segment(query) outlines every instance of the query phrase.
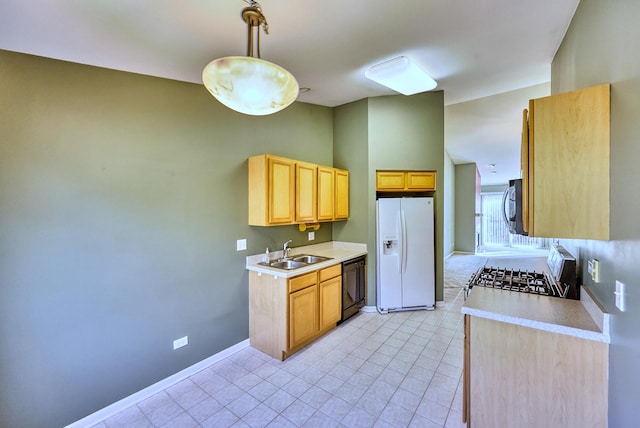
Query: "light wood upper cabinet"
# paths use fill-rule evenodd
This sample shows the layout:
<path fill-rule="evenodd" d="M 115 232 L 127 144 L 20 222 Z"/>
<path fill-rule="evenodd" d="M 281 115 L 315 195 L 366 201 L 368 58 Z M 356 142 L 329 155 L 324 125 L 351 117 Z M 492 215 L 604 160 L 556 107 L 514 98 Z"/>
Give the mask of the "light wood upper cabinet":
<path fill-rule="evenodd" d="M 334 217 L 334 187 L 335 183 L 334 174 L 334 169 L 327 167 L 318 167 L 318 204 L 317 221 L 331 221 Z"/>
<path fill-rule="evenodd" d="M 529 235 L 539 237 L 608 240 L 610 219 L 610 84 L 598 86 L 537 99 L 529 101 L 528 121 L 524 119 L 522 150 L 529 155 L 522 157 L 523 183 L 526 187 L 526 213 L 529 217 L 525 221 Z"/>
<path fill-rule="evenodd" d="M 249 210 L 249 225 L 258 226 L 270 226 L 322 222 L 349 219 L 349 175 L 348 171 L 265 154 L 249 158 L 248 200 Z"/>
<path fill-rule="evenodd" d="M 435 171 L 376 171 L 376 190 L 389 192 L 398 191 L 436 191 L 436 175 Z"/>
<path fill-rule="evenodd" d="M 293 223 L 295 218 L 295 162 L 289 159 L 266 155 L 260 155 L 249 158 L 249 224 L 260 226 L 287 224 Z"/>
<path fill-rule="evenodd" d="M 296 194 L 295 198 L 296 204 L 296 222 L 312 222 L 316 221 L 317 214 L 317 181 L 318 169 L 317 165 L 301 162 L 297 162 L 295 168 Z"/>
<path fill-rule="evenodd" d="M 349 172 L 345 170 L 335 169 L 335 201 L 334 220 L 346 220 L 349 216 Z"/>

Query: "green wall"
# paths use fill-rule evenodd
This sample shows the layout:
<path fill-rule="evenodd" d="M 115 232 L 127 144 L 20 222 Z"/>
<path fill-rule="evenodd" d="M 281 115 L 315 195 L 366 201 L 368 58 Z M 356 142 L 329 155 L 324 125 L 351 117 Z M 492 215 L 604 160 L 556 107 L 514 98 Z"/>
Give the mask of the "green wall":
<path fill-rule="evenodd" d="M 444 169 L 444 217 L 443 244 L 444 246 L 443 253 L 446 257 L 452 254 L 455 249 L 455 166 L 449 154 L 445 150 Z"/>
<path fill-rule="evenodd" d="M 365 99 L 334 108 L 334 167 L 350 170 L 350 216 L 348 221 L 334 223 L 333 230 L 333 239 L 339 241 L 367 243 L 369 230 L 368 231 L 369 221 L 368 210 L 370 195 L 367 190 L 369 177 L 368 158 L 369 154 L 367 121 L 368 109 L 368 101 Z M 375 247 L 368 246 L 369 252 L 368 263 L 375 259 Z"/>
<path fill-rule="evenodd" d="M 606 2 L 595 0 L 582 0 L 552 64 L 551 90 L 553 94 L 611 82 L 611 241 L 562 240 L 561 243 L 580 259 L 580 273 L 584 283 L 588 285 L 611 314 L 611 335 L 609 377 L 609 427 L 626 427 L 637 426 L 640 419 L 640 372 L 637 367 L 640 360 L 640 290 L 638 280 L 640 273 L 640 223 L 637 218 L 640 205 L 638 186 L 640 182 L 640 122 L 638 118 L 640 112 L 640 58 L 638 54 L 640 2 L 633 0 Z M 620 312 L 615 305 L 615 280 L 626 283 L 626 312 Z M 601 282 L 594 284 L 587 272 L 587 261 L 592 258 L 599 258 Z"/>
<path fill-rule="evenodd" d="M 437 299 L 442 301 L 443 143 L 443 92 L 363 100 L 333 109 L 299 102 L 273 116 L 251 117 L 228 110 L 213 99 L 202 86 L 20 54 L 0 50 L 0 397 L 0 426 L 22 427 L 65 426 L 248 338 L 248 276 L 245 269 L 245 256 L 281 248 L 283 242 L 293 238 L 293 247 L 333 240 L 364 242 L 370 246 L 368 304 L 375 305 L 375 217 L 375 169 L 428 169 L 438 171 L 436 202 Z M 265 228 L 247 226 L 247 157 L 267 153 L 350 170 L 350 220 L 322 225 L 312 243 L 294 226 Z M 189 346 L 173 351 L 172 341 L 188 334 Z M 237 239 L 247 239 L 248 250 L 236 252 Z"/>
<path fill-rule="evenodd" d="M 247 157 L 265 152 L 331 166 L 333 162 L 333 112 L 328 108 L 299 103 L 273 116 L 248 117 L 223 108 L 202 86 L 0 51 L 0 427 L 54 427 L 71 423 L 248 338 L 248 278 L 245 268 L 245 256 L 281 247 L 285 240 L 294 239 L 293 246 L 307 244 L 306 235 L 293 226 L 269 228 L 247 226 Z M 317 230 L 315 243 L 332 240 L 331 224 Z M 189 346 L 173 351 L 172 341 L 188 334 Z M 248 238 L 248 251 L 236 252 L 236 239 Z"/>
<path fill-rule="evenodd" d="M 476 248 L 476 174 L 477 168 L 475 163 L 461 164 L 455 166 L 455 250 L 461 252 L 475 254 Z"/>
<path fill-rule="evenodd" d="M 376 243 L 375 176 L 376 170 L 394 169 L 421 170 L 433 170 L 437 172 L 436 192 L 434 196 L 435 210 L 436 282 L 436 300 L 443 301 L 443 261 L 444 183 L 444 104 L 442 91 L 434 91 L 414 95 L 409 97 L 398 95 L 372 98 L 368 99 L 369 173 L 368 192 L 370 196 L 368 209 L 370 221 L 368 247 L 371 253 L 375 253 Z M 368 280 L 369 296 L 375 296 L 376 280 Z M 375 278 L 375 263 L 369 263 L 369 278 Z M 376 301 L 369 298 L 366 303 L 373 306 Z"/>
<path fill-rule="evenodd" d="M 388 96 L 365 99 L 334 108 L 334 163 L 350 170 L 351 178 L 350 218 L 348 222 L 334 225 L 334 240 L 353 240 L 367 243 L 369 253 L 367 269 L 367 306 L 376 306 L 376 208 L 375 171 L 381 169 L 436 170 L 438 190 L 435 195 L 436 216 L 436 300 L 442 300 L 443 292 L 442 271 L 443 267 L 444 179 L 444 151 L 443 92 L 437 91 L 410 96 Z"/>

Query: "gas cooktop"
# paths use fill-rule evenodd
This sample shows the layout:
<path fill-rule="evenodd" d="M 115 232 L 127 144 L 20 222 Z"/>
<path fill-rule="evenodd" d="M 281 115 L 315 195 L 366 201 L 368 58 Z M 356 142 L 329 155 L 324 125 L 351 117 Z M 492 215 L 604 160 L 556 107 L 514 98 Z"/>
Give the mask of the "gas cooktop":
<path fill-rule="evenodd" d="M 472 276 L 469 282 L 469 288 L 477 286 L 542 295 L 547 295 L 557 297 L 566 297 L 570 287 L 558 284 L 547 274 L 543 273 L 491 267 L 482 267 Z"/>
<path fill-rule="evenodd" d="M 552 274 L 531 271 L 487 266 L 477 269 L 468 282 L 467 295 L 474 286 L 478 286 L 548 296 L 575 299 L 579 299 L 579 289 L 576 276 L 576 260 L 562 247 L 556 244 L 551 247 L 547 262 Z"/>

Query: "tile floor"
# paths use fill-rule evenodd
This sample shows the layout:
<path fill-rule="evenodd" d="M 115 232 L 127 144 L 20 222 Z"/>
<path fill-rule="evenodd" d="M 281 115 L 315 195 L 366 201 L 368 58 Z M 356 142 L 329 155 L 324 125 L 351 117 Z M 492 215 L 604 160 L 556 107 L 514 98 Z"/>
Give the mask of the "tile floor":
<path fill-rule="evenodd" d="M 463 300 L 463 289 L 449 285 L 445 273 L 444 304 L 433 311 L 398 312 L 385 315 L 375 313 L 360 313 L 283 362 L 274 359 L 250 346 L 138 404 L 98 424 L 94 428 L 131 427 L 352 427 L 465 427 L 461 420 L 462 397 L 463 325 L 460 310 Z M 475 262 L 465 268 L 475 270 Z"/>

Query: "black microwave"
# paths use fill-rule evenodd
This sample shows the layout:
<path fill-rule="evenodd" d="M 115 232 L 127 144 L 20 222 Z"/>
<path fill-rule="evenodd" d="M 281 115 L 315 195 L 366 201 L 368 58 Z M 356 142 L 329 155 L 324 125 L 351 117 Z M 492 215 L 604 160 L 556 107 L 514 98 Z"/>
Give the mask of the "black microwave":
<path fill-rule="evenodd" d="M 505 191 L 503 197 L 503 212 L 504 220 L 508 228 L 510 233 L 519 235 L 528 236 L 528 233 L 524 231 L 522 200 L 523 195 L 522 190 L 522 179 L 515 179 L 513 180 L 509 180 L 509 186 Z"/>

